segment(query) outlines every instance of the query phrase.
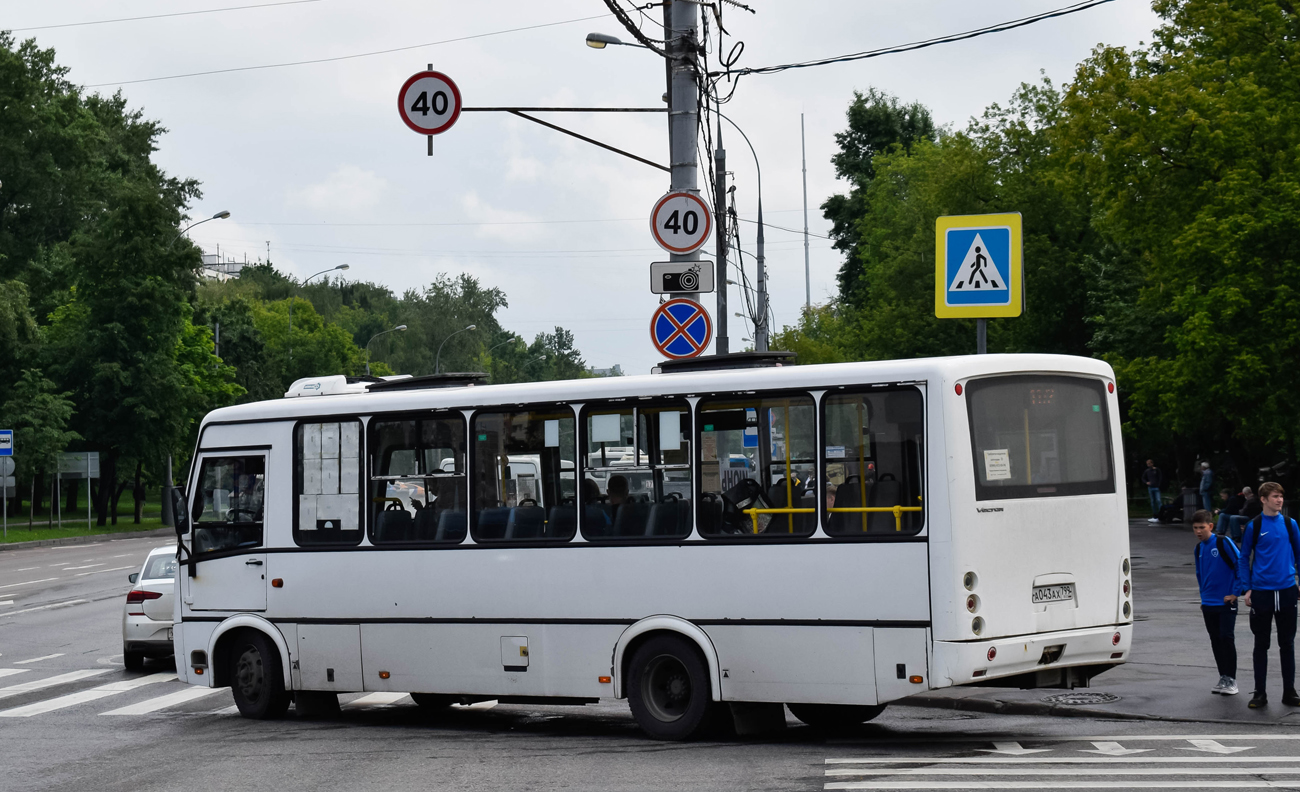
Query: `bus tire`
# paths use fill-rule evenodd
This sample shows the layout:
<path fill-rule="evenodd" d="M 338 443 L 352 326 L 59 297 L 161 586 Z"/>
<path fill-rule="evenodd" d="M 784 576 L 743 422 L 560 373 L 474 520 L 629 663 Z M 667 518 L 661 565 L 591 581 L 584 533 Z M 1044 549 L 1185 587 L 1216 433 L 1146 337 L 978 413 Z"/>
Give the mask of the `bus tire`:
<path fill-rule="evenodd" d="M 850 728 L 872 720 L 884 711 L 886 705 L 842 705 L 820 704 L 794 704 L 786 704 L 793 715 L 806 725 L 820 729 L 833 729 Z"/>
<path fill-rule="evenodd" d="M 280 718 L 287 711 L 291 697 L 284 687 L 280 656 L 275 645 L 261 632 L 245 630 L 232 640 L 229 653 L 231 690 L 240 714 L 247 718 L 263 720 Z"/>
<path fill-rule="evenodd" d="M 713 707 L 708 669 L 697 648 L 689 641 L 677 635 L 662 634 L 650 638 L 636 649 L 629 664 L 628 698 L 631 711 L 638 724 L 649 737 L 661 740 L 686 740 L 698 735 L 708 728 L 713 719 L 709 717 Z"/>
<path fill-rule="evenodd" d="M 425 693 L 409 693 L 410 696 L 420 709 L 431 713 L 443 711 L 450 707 L 454 702 L 454 698 L 448 695 Z"/>

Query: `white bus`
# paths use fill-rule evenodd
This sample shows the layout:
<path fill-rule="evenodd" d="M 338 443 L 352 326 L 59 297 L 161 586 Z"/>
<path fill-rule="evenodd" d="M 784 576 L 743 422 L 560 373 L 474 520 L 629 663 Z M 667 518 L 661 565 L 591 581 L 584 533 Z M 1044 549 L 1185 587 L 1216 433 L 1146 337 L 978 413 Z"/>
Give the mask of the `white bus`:
<path fill-rule="evenodd" d="M 202 424 L 177 527 L 181 545 L 174 652 L 180 678 L 194 685 L 231 686 L 240 712 L 256 719 L 336 704 L 340 692 L 404 692 L 429 709 L 483 701 L 581 703 L 625 697 L 638 724 L 656 739 L 690 738 L 722 711 L 777 714 L 784 703 L 798 719 L 819 726 L 860 723 L 906 695 L 958 685 L 1074 687 L 1127 658 L 1133 620 L 1123 463 L 1113 371 L 1100 360 L 1048 355 L 987 355 L 885 362 L 662 372 L 646 376 L 481 386 L 446 376 L 363 383 L 328 377 L 297 382 L 284 399 L 214 410 Z"/>

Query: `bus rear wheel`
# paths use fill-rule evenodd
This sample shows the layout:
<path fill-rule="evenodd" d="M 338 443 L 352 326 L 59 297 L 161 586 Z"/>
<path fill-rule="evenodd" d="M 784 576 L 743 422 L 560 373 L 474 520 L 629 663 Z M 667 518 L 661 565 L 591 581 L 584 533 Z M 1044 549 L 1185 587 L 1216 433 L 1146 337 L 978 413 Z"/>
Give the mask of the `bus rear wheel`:
<path fill-rule="evenodd" d="M 280 656 L 276 648 L 266 636 L 260 632 L 250 631 L 239 634 L 232 644 L 229 656 L 232 664 L 230 678 L 233 697 L 242 716 L 254 719 L 277 719 L 287 711 L 291 697 L 284 687 Z"/>
<path fill-rule="evenodd" d="M 871 720 L 883 712 L 885 705 L 841 705 L 819 704 L 786 704 L 791 712 L 797 719 L 811 727 L 822 729 L 850 728 Z"/>
<path fill-rule="evenodd" d="M 707 727 L 712 706 L 709 675 L 703 659 L 694 645 L 685 639 L 670 635 L 651 637 L 635 651 L 629 664 L 628 693 L 630 709 L 639 726 L 652 738 L 662 740 L 684 740 L 694 737 Z"/>

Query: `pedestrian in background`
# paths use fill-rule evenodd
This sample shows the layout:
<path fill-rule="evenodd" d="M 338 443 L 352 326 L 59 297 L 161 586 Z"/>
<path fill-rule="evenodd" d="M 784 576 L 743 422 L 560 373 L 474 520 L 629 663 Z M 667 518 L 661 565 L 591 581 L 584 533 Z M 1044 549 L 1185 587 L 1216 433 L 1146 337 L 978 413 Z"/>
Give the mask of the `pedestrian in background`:
<path fill-rule="evenodd" d="M 1155 465 L 1153 460 L 1149 459 L 1146 462 L 1146 467 L 1141 476 L 1141 482 L 1147 489 L 1153 516 L 1147 522 L 1159 522 L 1159 514 L 1162 504 L 1161 490 L 1163 483 L 1163 474 Z"/>
<path fill-rule="evenodd" d="M 1215 694 L 1236 695 L 1237 650 L 1235 644 L 1235 624 L 1238 611 L 1237 599 L 1243 590 L 1237 574 L 1240 556 L 1237 546 L 1229 538 L 1214 534 L 1213 517 L 1208 511 L 1198 510 L 1193 517 L 1192 524 L 1193 532 L 1198 541 L 1194 550 L 1195 568 L 1201 596 L 1201 608 L 1219 676 L 1218 682 L 1210 691 Z"/>
<path fill-rule="evenodd" d="M 1294 642 L 1297 626 L 1297 602 L 1300 598 L 1296 577 L 1297 564 L 1300 560 L 1300 525 L 1280 514 L 1284 501 L 1283 487 L 1274 482 L 1267 482 L 1259 486 L 1261 514 L 1244 526 L 1239 571 L 1239 586 L 1244 592 L 1242 600 L 1250 610 L 1250 625 L 1254 638 L 1253 662 L 1255 688 L 1249 707 L 1259 708 L 1267 705 L 1266 683 L 1267 657 L 1273 623 L 1276 622 L 1283 687 L 1283 704 L 1300 707 L 1300 698 L 1295 689 L 1295 663 Z"/>
<path fill-rule="evenodd" d="M 1241 515 L 1250 491 L 1248 487 L 1233 495 L 1230 490 L 1221 490 L 1221 497 L 1224 503 L 1218 514 L 1216 526 L 1216 533 L 1227 536 L 1239 544 L 1241 540 L 1241 524 L 1245 519 Z"/>
<path fill-rule="evenodd" d="M 1212 508 L 1212 490 L 1214 479 L 1214 475 L 1209 462 L 1201 462 L 1201 476 L 1199 489 L 1201 504 L 1201 508 L 1209 512 Z"/>

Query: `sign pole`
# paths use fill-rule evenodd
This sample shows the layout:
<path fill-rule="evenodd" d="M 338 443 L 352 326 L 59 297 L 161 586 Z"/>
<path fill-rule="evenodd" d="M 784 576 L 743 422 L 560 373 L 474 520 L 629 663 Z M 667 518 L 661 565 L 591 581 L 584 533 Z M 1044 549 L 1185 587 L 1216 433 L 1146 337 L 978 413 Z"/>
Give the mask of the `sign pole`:
<path fill-rule="evenodd" d="M 987 354 L 987 319 L 980 317 L 977 321 L 977 354 Z"/>
<path fill-rule="evenodd" d="M 92 492 L 90 475 L 91 471 L 90 462 L 90 452 L 87 450 L 85 459 L 86 465 L 87 497 L 87 530 L 91 528 L 92 501 L 91 492 Z"/>
<path fill-rule="evenodd" d="M 664 10 L 670 21 L 668 40 L 670 79 L 669 104 L 671 192 L 697 192 L 698 163 L 697 159 L 698 87 L 696 78 L 694 45 L 697 40 L 698 7 L 694 2 L 669 3 Z M 673 262 L 699 261 L 699 253 L 694 251 L 686 254 L 672 254 L 670 258 Z M 671 296 L 698 302 L 699 298 L 695 293 L 679 293 Z"/>
<path fill-rule="evenodd" d="M 427 156 L 432 157 L 434 154 L 434 136 L 431 134 L 427 136 Z M 433 66 L 430 62 L 427 66 L 428 71 L 433 71 Z"/>

